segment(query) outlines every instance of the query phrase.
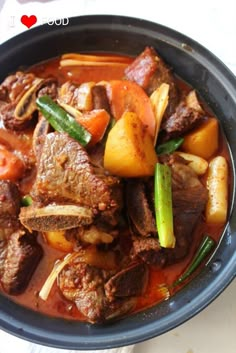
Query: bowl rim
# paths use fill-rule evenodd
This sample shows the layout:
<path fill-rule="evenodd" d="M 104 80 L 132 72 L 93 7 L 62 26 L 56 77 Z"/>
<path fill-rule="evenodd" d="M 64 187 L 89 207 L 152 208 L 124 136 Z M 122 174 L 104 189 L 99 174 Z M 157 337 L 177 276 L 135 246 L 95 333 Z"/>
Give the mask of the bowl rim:
<path fill-rule="evenodd" d="M 215 272 L 212 269 L 212 263 L 218 259 L 214 254 L 203 270 L 197 277 L 197 282 L 203 284 L 207 276 L 210 284 L 201 291 L 194 284 L 189 284 L 184 288 L 192 288 L 192 292 L 198 297 L 186 297 L 181 310 L 175 310 L 175 301 L 181 301 L 181 291 L 169 300 L 168 305 L 172 306 L 171 312 L 167 317 L 163 316 L 160 320 L 156 320 L 152 310 L 159 310 L 160 306 L 146 310 L 145 314 L 139 313 L 132 315 L 128 320 L 133 326 L 132 330 L 127 331 L 125 325 L 122 331 L 111 335 L 109 330 L 105 334 L 100 326 L 82 323 L 86 326 L 87 335 L 70 335 L 63 333 L 63 325 L 59 325 L 62 320 L 48 318 L 43 315 L 23 308 L 30 319 L 35 315 L 41 320 L 41 324 L 34 322 L 35 326 L 31 326 L 28 320 L 21 321 L 12 315 L 11 310 L 17 310 L 21 314 L 22 310 L 6 298 L 1 298 L 6 305 L 0 308 L 0 327 L 4 330 L 21 338 L 37 343 L 58 348 L 91 350 L 118 347 L 143 341 L 154 337 L 168 331 L 190 319 L 209 304 L 226 288 L 236 275 L 236 250 L 232 256 L 225 265 Z M 194 40 L 168 27 L 146 20 L 133 17 L 110 15 L 88 15 L 69 18 L 69 25 L 67 29 L 58 27 L 54 25 L 49 28 L 47 24 L 36 27 L 20 34 L 12 38 L 0 45 L 0 59 L 9 52 L 22 45 L 28 45 L 33 41 L 33 37 L 45 38 L 54 34 L 72 30 L 81 25 L 91 24 L 105 27 L 115 23 L 118 27 L 130 26 L 130 30 L 144 29 L 153 33 L 162 41 L 184 50 L 186 54 L 199 61 L 220 79 L 234 100 L 236 107 L 236 79 L 233 73 L 212 53 Z M 221 243 L 225 246 L 231 241 L 236 249 L 236 240 L 231 240 L 231 224 L 236 217 L 235 202 L 235 177 L 234 154 L 231 150 L 233 172 L 233 191 L 231 207 L 231 217 L 225 229 Z M 50 322 L 59 326 L 59 333 L 52 330 L 45 325 Z M 164 311 L 168 302 L 164 302 L 162 306 Z M 95 333 L 95 337 L 91 336 L 91 332 Z M 81 328 L 81 323 L 76 326 Z M 105 331 L 108 325 L 104 326 Z"/>

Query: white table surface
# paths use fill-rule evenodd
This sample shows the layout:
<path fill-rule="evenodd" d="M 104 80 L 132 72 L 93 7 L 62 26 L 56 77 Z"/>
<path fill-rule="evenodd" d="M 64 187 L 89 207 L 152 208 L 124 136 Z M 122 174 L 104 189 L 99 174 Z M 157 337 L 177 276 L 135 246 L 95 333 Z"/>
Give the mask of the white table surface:
<path fill-rule="evenodd" d="M 20 32 L 28 30 L 20 22 L 21 15 L 36 15 L 38 19 L 38 24 L 53 19 L 88 14 L 114 14 L 138 17 L 160 23 L 177 30 L 193 38 L 209 49 L 217 56 L 236 74 L 236 1 L 226 0 L 194 1 L 184 0 L 180 1 L 172 0 L 117 1 L 101 0 L 43 0 L 39 1 L 15 0 L 0 0 L 0 43 Z M 133 353 L 236 353 L 236 281 L 234 281 L 210 306 L 192 319 L 175 329 L 163 335 L 153 339 L 136 345 Z M 23 347 L 23 341 L 4 333 L 0 333 L 0 353 L 11 353 L 15 351 L 24 353 L 33 352 L 49 353 L 64 352 L 56 349 L 48 349 L 31 344 Z"/>

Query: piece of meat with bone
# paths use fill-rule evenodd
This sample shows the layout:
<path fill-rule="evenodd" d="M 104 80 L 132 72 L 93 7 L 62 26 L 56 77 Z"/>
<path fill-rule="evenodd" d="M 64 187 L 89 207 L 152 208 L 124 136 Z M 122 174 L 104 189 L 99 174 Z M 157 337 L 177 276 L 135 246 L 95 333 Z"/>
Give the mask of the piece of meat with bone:
<path fill-rule="evenodd" d="M 47 94 L 54 98 L 57 96 L 57 81 L 55 78 L 51 77 L 44 79 L 36 77 L 34 74 L 30 73 L 17 72 L 17 73 L 6 78 L 0 87 L 1 91 L 5 90 L 5 100 L 0 103 L 0 116 L 6 128 L 12 130 L 23 130 L 28 127 L 33 119 L 37 116 L 36 99 L 39 95 Z"/>
<path fill-rule="evenodd" d="M 6 256 L 4 263 L 4 268 L 1 280 L 3 286 L 5 291 L 9 294 L 13 295 L 17 295 L 23 292 L 27 286 L 43 254 L 43 251 L 40 245 L 37 243 L 35 234 L 30 234 L 23 230 L 18 230 L 10 236 L 7 247 Z"/>
<path fill-rule="evenodd" d="M 85 317 L 86 321 L 93 323 L 101 322 L 121 316 L 129 312 L 134 306 L 136 302 L 135 297 L 140 294 L 142 290 L 141 285 L 146 286 L 146 281 L 147 273 L 144 269 L 144 265 L 130 267 L 131 274 L 128 269 L 124 269 L 123 272 L 115 274 L 115 278 L 112 281 L 112 276 L 114 272 L 99 269 L 75 259 L 71 263 L 64 268 L 58 277 L 58 285 L 63 295 L 69 300 L 75 302 L 78 309 Z M 118 298 L 108 298 L 106 295 L 105 287 L 109 280 L 111 285 L 107 285 L 107 287 L 112 289 L 113 293 L 119 293 Z M 127 288 L 123 287 L 124 285 L 129 286 L 131 285 L 129 281 L 132 277 L 133 281 L 139 282 L 141 283 L 134 288 L 133 286 L 129 295 Z M 142 271 L 136 271 L 140 268 Z M 118 289 L 114 289 L 116 285 Z M 124 278 L 126 274 L 127 279 Z"/>
<path fill-rule="evenodd" d="M 154 48 L 150 47 L 146 47 L 144 51 L 139 55 L 136 58 L 125 70 L 125 78 L 131 81 L 135 82 L 145 89 L 148 95 L 151 95 L 160 85 L 164 83 L 169 84 L 169 102 L 165 113 L 165 117 L 171 115 L 174 111 L 179 99 L 178 94 L 177 88 L 175 83 L 175 79 L 171 72 L 170 68 L 167 66 L 157 53 Z"/>
<path fill-rule="evenodd" d="M 90 207 L 95 215 L 108 211 L 113 214 L 119 210 L 121 206 L 122 194 L 120 179 L 106 174 L 100 175 L 96 175 L 95 171 L 90 161 L 88 154 L 78 142 L 71 138 L 65 133 L 51 133 L 46 136 L 42 151 L 40 160 L 38 164 L 38 170 L 36 180 L 33 189 L 33 197 L 40 202 L 45 205 L 49 204 L 50 202 L 63 204 L 64 203 L 73 203 L 85 207 Z"/>
<path fill-rule="evenodd" d="M 27 207 L 22 207 L 20 213 L 19 218 L 21 222 L 29 231 L 33 230 L 43 232 L 51 231 L 64 230 L 88 225 L 92 223 L 93 219 L 93 211 L 89 208 L 76 205 L 57 205 L 53 204 L 42 207 L 42 206 L 35 204 Z"/>
<path fill-rule="evenodd" d="M 193 170 L 186 163 L 182 158 L 174 154 L 174 155 L 163 157 L 162 161 L 171 167 L 172 175 L 172 194 L 174 223 L 174 232 L 176 239 L 176 244 L 174 249 L 165 249 L 160 247 L 156 238 L 151 237 L 145 238 L 139 236 L 133 237 L 133 247 L 131 253 L 132 258 L 140 258 L 147 263 L 160 267 L 162 267 L 177 262 L 187 255 L 192 239 L 192 233 L 194 228 L 199 220 L 207 202 L 207 190 L 202 184 Z M 148 204 L 153 213 L 152 207 L 152 203 Z"/>

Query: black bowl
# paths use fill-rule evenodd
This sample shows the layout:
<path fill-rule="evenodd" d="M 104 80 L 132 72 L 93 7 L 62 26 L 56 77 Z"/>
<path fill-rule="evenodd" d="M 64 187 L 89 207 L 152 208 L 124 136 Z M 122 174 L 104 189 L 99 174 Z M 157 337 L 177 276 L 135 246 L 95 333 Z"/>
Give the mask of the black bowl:
<path fill-rule="evenodd" d="M 133 315 L 111 324 L 101 325 L 93 325 L 48 317 L 32 311 L 18 305 L 3 296 L 0 297 L 0 324 L 2 329 L 22 338 L 45 345 L 71 349 L 83 349 L 87 350 L 117 347 L 142 341 L 161 334 L 175 327 L 195 315 L 219 295 L 236 275 L 236 209 L 234 205 L 236 145 L 235 133 L 236 129 L 236 80 L 234 76 L 213 54 L 191 39 L 179 33 L 160 25 L 139 19 L 115 16 L 102 16 L 85 16 L 69 19 L 69 26 L 52 26 L 44 25 L 19 35 L 0 46 L 0 81 L 20 66 L 28 66 L 66 52 L 109 52 L 136 55 L 142 51 L 146 45 L 153 46 L 160 54 L 174 69 L 177 74 L 197 89 L 201 96 L 209 105 L 221 122 L 231 149 L 233 182 L 231 200 L 231 216 L 222 236 L 219 246 L 201 273 L 184 288 L 169 300 L 140 313 Z"/>

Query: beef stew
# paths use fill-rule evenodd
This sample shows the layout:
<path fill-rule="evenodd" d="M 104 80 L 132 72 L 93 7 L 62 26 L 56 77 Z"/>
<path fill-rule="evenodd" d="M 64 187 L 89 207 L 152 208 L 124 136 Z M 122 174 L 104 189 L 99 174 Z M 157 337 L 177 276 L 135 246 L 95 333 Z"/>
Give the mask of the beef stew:
<path fill-rule="evenodd" d="M 13 300 L 50 315 L 86 321 L 94 323 L 116 318 L 145 308 L 167 299 L 180 288 L 173 285 L 191 261 L 202 238 L 206 232 L 217 242 L 226 223 L 228 199 L 227 190 L 222 191 L 225 204 L 215 211 L 215 202 L 212 191 L 212 184 L 224 189 L 229 184 L 228 169 L 229 157 L 225 140 L 217 120 L 199 99 L 194 91 L 173 74 L 153 48 L 147 48 L 136 59 L 119 56 L 86 56 L 78 54 L 68 54 L 54 60 L 31 67 L 27 73 L 19 72 L 8 77 L 0 86 L 1 98 L 0 113 L 3 124 L 0 133 L 2 148 L 23 164 L 23 168 L 9 167 L 10 172 L 0 174 L 3 183 L 17 189 L 22 201 L 26 195 L 30 197 L 30 205 L 20 207 L 12 219 L 16 222 L 16 228 L 5 235 L 5 226 L 2 238 L 1 257 L 4 271 L 1 275 L 2 290 L 11 295 L 19 294 Z M 165 165 L 171 171 L 172 217 L 175 244 L 169 248 L 160 245 L 154 178 L 156 164 Z M 49 124 L 40 104 L 44 96 L 48 97 L 88 131 L 91 136 L 89 144 L 85 148 L 66 132 L 57 131 Z M 17 260 L 17 256 L 7 256 L 13 243 L 18 250 L 31 243 L 34 250 L 24 252 L 28 261 L 19 260 L 19 270 L 14 273 L 11 285 L 24 290 L 22 294 L 4 285 L 6 276 L 10 276 L 9 261 Z M 156 153 L 155 147 L 179 137 L 183 138 L 183 143 L 176 151 L 160 155 Z M 223 185 L 214 178 L 215 165 L 224 170 L 222 175 Z M 199 172 L 200 168 L 191 166 L 196 157 L 199 166 L 207 162 L 205 173 Z M 183 157 L 183 152 L 190 156 L 190 162 Z M 22 272 L 27 273 L 27 279 L 21 279 Z M 35 265 L 30 264 L 32 255 L 35 259 Z M 1 202 L 5 205 L 4 192 Z"/>

